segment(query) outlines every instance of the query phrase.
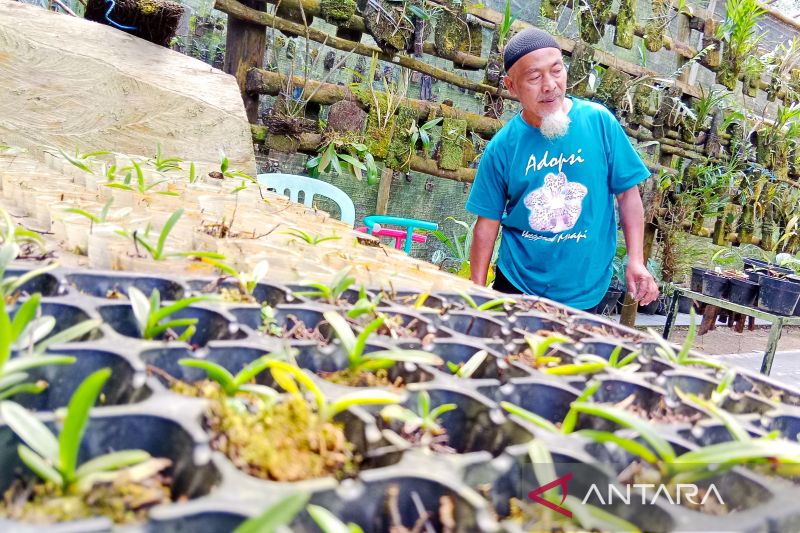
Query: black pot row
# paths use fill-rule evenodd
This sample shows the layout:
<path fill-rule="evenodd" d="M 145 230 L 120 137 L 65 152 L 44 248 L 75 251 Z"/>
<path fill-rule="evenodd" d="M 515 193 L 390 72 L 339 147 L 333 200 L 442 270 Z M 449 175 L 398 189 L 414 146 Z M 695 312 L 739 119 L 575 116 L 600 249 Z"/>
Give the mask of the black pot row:
<path fill-rule="evenodd" d="M 748 280 L 728 276 L 709 270 L 692 267 L 691 289 L 702 294 L 717 298 L 725 299 L 737 304 L 749 307 L 757 307 L 762 310 L 779 315 L 791 315 L 800 316 L 800 278 L 791 275 L 783 277 L 777 277 L 754 269 L 747 272 Z"/>

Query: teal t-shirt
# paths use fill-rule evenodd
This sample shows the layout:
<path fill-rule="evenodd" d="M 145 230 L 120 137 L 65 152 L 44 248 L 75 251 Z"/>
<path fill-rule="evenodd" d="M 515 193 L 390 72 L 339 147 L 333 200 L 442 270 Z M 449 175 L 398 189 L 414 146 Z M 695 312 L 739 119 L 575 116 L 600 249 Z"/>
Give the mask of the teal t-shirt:
<path fill-rule="evenodd" d="M 648 178 L 650 173 L 633 148 L 616 118 L 603 105 L 572 97 L 573 104 L 568 114 L 571 120 L 568 132 L 563 138 L 549 140 L 517 114 L 489 142 L 482 157 L 466 208 L 474 214 L 501 222 L 502 234 L 498 265 L 511 283 L 524 293 L 542 296 L 579 309 L 588 309 L 599 303 L 610 284 L 617 232 L 614 197 Z"/>

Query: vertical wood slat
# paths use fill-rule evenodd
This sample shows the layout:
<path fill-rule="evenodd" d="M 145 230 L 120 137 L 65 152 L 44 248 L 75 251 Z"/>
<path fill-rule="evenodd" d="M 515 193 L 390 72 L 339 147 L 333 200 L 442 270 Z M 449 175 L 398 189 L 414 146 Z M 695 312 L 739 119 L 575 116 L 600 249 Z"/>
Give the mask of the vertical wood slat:
<path fill-rule="evenodd" d="M 224 72 L 235 76 L 241 92 L 249 122 L 253 124 L 257 122 L 259 95 L 248 93 L 246 89 L 247 73 L 250 68 L 263 68 L 263 61 L 266 44 L 266 26 L 245 21 L 234 16 L 228 15 L 225 58 L 223 66 Z M 241 0 L 241 3 L 254 9 L 264 10 L 266 3 L 262 0 Z"/>
<path fill-rule="evenodd" d="M 384 168 L 381 173 L 378 191 L 377 201 L 375 214 L 380 215 L 388 215 L 388 208 L 390 197 L 390 192 L 392 181 L 394 171 L 390 168 Z"/>

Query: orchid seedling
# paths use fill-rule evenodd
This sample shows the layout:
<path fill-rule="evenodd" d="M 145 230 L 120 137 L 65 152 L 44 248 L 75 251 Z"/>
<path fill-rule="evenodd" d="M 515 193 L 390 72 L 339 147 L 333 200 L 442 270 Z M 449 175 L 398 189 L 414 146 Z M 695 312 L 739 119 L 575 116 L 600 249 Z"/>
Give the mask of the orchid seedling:
<path fill-rule="evenodd" d="M 457 292 L 467 304 L 471 308 L 480 311 L 493 311 L 506 305 L 513 305 L 517 302 L 513 299 L 505 297 L 493 299 L 478 305 L 474 298 L 464 291 L 457 290 L 454 292 Z"/>
<path fill-rule="evenodd" d="M 204 295 L 181 299 L 162 307 L 159 290 L 154 289 L 148 299 L 140 290 L 135 287 L 130 287 L 127 292 L 139 331 L 143 339 L 152 340 L 179 327 L 186 327 L 180 335 L 172 331 L 178 341 L 189 341 L 196 331 L 197 318 L 185 318 L 168 320 L 170 316 L 196 303 L 216 299 L 211 295 Z"/>
<path fill-rule="evenodd" d="M 117 451 L 96 457 L 79 465 L 78 460 L 80 446 L 89 420 L 90 410 L 112 372 L 106 368 L 94 372 L 80 384 L 71 398 L 67 407 L 63 425 L 58 438 L 33 414 L 14 402 L 6 401 L 0 403 L 0 415 L 24 444 L 18 444 L 19 457 L 26 466 L 45 482 L 53 483 L 67 493 L 73 488 L 81 492 L 87 492 L 95 483 L 109 483 L 124 474 L 133 479 L 145 479 L 161 471 L 171 463 L 165 459 L 153 459 L 145 450 L 131 450 Z"/>
<path fill-rule="evenodd" d="M 347 267 L 338 272 L 334 276 L 329 284 L 319 283 L 307 283 L 309 287 L 316 289 L 315 291 L 297 291 L 293 293 L 295 295 L 322 299 L 331 304 L 336 304 L 347 289 L 355 282 L 355 278 L 349 275 L 351 269 Z"/>
<path fill-rule="evenodd" d="M 389 405 L 383 408 L 380 413 L 384 420 L 398 421 L 403 423 L 403 432 L 407 434 L 412 434 L 418 430 L 435 435 L 443 434 L 444 430 L 439 422 L 439 417 L 445 413 L 457 409 L 457 405 L 453 403 L 442 404 L 431 410 L 430 403 L 430 396 L 428 392 L 424 390 L 418 393 L 417 398 L 417 410 L 416 412 L 397 404 Z"/>
<path fill-rule="evenodd" d="M 447 362 L 447 367 L 452 373 L 454 375 L 461 378 L 470 378 L 478 369 L 489 356 L 488 352 L 485 350 L 480 350 L 474 354 L 464 363 L 460 365 L 450 361 Z"/>
<path fill-rule="evenodd" d="M 263 362 L 269 368 L 276 383 L 288 393 L 295 397 L 302 397 L 300 386 L 311 394 L 319 416 L 325 421 L 329 421 L 342 412 L 355 405 L 372 405 L 395 404 L 400 402 L 402 398 L 396 394 L 377 388 L 368 388 L 345 394 L 330 402 L 315 382 L 296 365 L 274 359 L 270 359 Z"/>
<path fill-rule="evenodd" d="M 690 357 L 690 351 L 693 346 L 697 330 L 695 309 L 690 309 L 690 322 L 686 338 L 678 353 L 676 353 L 671 344 L 661 337 L 663 336 L 648 327 L 648 331 L 655 342 L 659 345 L 655 350 L 660 356 L 669 361 L 681 365 L 696 365 L 705 366 L 717 369 L 724 369 L 725 367 L 722 363 L 700 358 Z"/>
<path fill-rule="evenodd" d="M 379 329 L 385 321 L 385 317 L 378 317 L 364 327 L 363 331 L 356 337 L 349 323 L 341 315 L 334 311 L 325 311 L 323 316 L 333 329 L 348 357 L 348 365 L 350 370 L 354 372 L 366 371 L 370 372 L 382 369 L 387 369 L 399 362 L 408 362 L 420 364 L 441 365 L 443 361 L 437 355 L 421 350 L 402 350 L 398 349 L 382 350 L 364 353 L 369 336 Z"/>

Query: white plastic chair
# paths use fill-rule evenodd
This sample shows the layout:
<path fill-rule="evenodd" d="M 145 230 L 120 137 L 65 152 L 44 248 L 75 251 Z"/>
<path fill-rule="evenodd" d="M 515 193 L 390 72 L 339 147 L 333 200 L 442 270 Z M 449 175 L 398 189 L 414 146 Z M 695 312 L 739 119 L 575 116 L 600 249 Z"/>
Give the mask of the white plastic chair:
<path fill-rule="evenodd" d="M 289 197 L 291 201 L 298 202 L 299 193 L 304 192 L 304 205 L 311 208 L 314 195 L 326 196 L 337 204 L 341 212 L 340 219 L 344 222 L 352 225 L 355 221 L 355 210 L 353 202 L 345 192 L 333 185 L 318 179 L 296 175 L 280 173 L 266 173 L 257 175 L 258 184 L 274 190 L 278 193 Z"/>

